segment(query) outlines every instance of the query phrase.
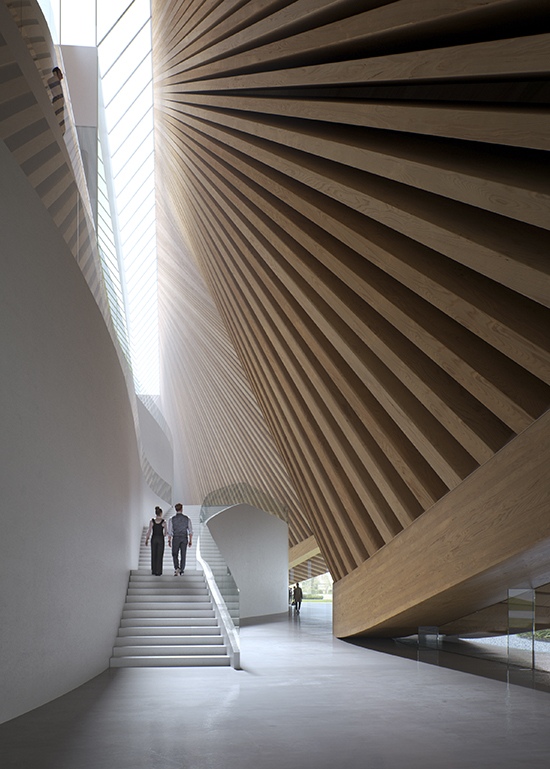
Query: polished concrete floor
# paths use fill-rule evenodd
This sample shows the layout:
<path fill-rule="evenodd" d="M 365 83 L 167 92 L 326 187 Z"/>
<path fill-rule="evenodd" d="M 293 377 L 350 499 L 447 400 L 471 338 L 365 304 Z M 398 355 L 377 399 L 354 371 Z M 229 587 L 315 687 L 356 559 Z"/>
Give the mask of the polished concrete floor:
<path fill-rule="evenodd" d="M 336 640 L 330 634 L 330 606 L 304 604 L 300 618 L 290 616 L 271 623 L 242 628 L 243 669 L 119 669 L 108 671 L 62 698 L 0 726 L 0 766 L 4 769 L 240 769 L 335 769 L 433 769 L 549 767 L 550 763 L 550 694 L 543 691 L 494 679 L 442 666 L 442 654 L 426 652 L 401 656 Z"/>

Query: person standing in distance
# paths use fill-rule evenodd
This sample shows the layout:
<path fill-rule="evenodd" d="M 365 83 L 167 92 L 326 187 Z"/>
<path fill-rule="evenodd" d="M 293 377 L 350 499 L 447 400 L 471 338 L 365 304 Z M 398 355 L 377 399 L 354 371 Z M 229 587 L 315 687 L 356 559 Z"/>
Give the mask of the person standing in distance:
<path fill-rule="evenodd" d="M 175 576 L 183 574 L 185 569 L 187 547 L 192 547 L 192 539 L 193 533 L 191 520 L 183 512 L 183 507 L 180 502 L 175 505 L 176 514 L 169 519 L 168 526 L 168 544 L 171 545 Z"/>
<path fill-rule="evenodd" d="M 293 591 L 293 601 L 295 606 L 295 610 L 298 615 L 300 612 L 303 596 L 303 592 L 298 582 L 296 584 Z"/>

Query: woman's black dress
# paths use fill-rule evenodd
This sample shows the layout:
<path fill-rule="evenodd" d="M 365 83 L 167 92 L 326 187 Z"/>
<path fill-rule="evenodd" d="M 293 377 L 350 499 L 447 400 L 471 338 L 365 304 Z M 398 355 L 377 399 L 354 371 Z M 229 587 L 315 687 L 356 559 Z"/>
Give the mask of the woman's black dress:
<path fill-rule="evenodd" d="M 164 538 L 164 523 L 156 523 L 153 519 L 153 527 L 151 541 L 151 566 L 152 574 L 158 576 L 162 575 L 163 559 L 165 543 Z"/>

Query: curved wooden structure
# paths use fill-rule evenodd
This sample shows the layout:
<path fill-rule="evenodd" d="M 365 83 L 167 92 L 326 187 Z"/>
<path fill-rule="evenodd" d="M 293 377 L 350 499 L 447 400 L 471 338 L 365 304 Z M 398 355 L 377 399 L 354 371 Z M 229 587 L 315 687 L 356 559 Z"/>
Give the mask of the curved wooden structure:
<path fill-rule="evenodd" d="M 404 633 L 420 625 L 449 623 L 503 599 L 508 586 L 549 582 L 548 408 L 550 400 L 549 133 L 550 6 L 543 0 L 405 0 L 356 3 L 352 0 L 241 1 L 155 0 L 153 12 L 162 257 L 159 278 L 164 309 L 164 395 L 183 440 L 182 467 L 192 503 L 221 487 L 245 483 L 288 506 L 293 548 L 313 535 L 336 582 L 335 634 Z"/>

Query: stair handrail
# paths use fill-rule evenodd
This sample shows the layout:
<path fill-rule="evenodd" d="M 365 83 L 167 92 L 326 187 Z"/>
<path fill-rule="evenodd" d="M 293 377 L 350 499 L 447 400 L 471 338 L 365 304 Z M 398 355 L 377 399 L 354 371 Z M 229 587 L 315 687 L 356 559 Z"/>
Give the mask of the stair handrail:
<path fill-rule="evenodd" d="M 221 592 L 216 582 L 214 575 L 210 566 L 202 557 L 200 551 L 200 536 L 197 543 L 196 557 L 203 570 L 207 584 L 209 590 L 212 598 L 215 614 L 220 624 L 220 626 L 229 655 L 231 664 L 237 670 L 241 670 L 240 659 L 240 642 L 239 635 Z"/>

